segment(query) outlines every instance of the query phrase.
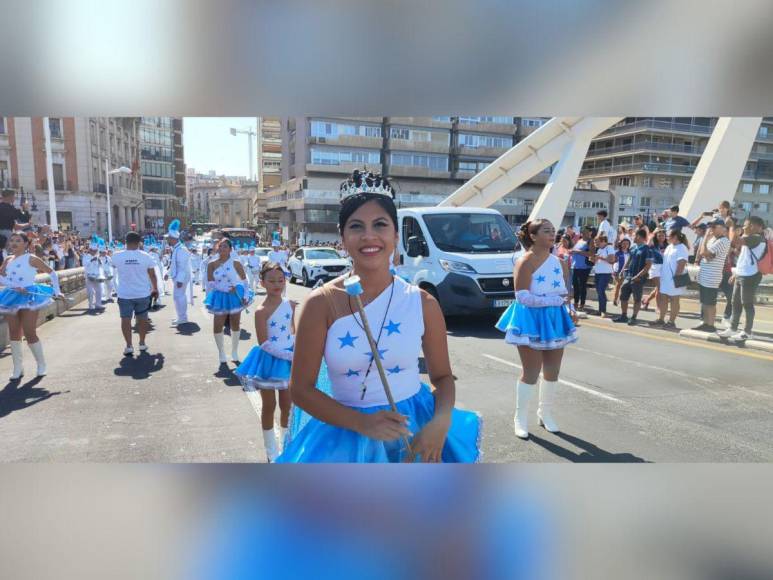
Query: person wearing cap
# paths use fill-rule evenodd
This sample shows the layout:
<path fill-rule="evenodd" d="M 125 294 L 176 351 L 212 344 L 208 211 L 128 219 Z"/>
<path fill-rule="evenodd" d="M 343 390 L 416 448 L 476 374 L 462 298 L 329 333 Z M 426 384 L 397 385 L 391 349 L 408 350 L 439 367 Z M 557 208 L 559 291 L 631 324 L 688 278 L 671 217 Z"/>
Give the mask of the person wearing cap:
<path fill-rule="evenodd" d="M 105 276 L 99 254 L 99 250 L 100 240 L 98 236 L 93 235 L 89 245 L 89 249 L 88 253 L 82 256 L 82 263 L 86 278 L 86 284 L 88 303 L 88 311 L 91 313 L 96 313 L 102 309 L 102 284 L 105 280 Z"/>
<path fill-rule="evenodd" d="M 171 323 L 174 327 L 188 322 L 187 311 L 188 302 L 187 298 L 188 286 L 191 279 L 190 253 L 180 239 L 180 221 L 176 219 L 169 224 L 168 235 L 171 252 L 169 266 L 169 276 L 173 284 L 173 297 L 177 318 Z"/>
<path fill-rule="evenodd" d="M 700 260 L 700 267 L 698 278 L 703 323 L 692 330 L 707 332 L 717 332 L 715 325 L 716 307 L 718 291 L 722 280 L 725 261 L 730 250 L 731 244 L 727 234 L 726 223 L 720 216 L 707 223 L 707 231 L 698 248 L 698 256 Z"/>
<path fill-rule="evenodd" d="M 699 249 L 702 242 L 706 235 L 707 229 L 707 224 L 702 223 L 695 226 L 694 230 L 696 234 L 696 238 L 692 245 L 691 254 L 689 258 L 689 263 L 699 265 L 701 260 Z"/>

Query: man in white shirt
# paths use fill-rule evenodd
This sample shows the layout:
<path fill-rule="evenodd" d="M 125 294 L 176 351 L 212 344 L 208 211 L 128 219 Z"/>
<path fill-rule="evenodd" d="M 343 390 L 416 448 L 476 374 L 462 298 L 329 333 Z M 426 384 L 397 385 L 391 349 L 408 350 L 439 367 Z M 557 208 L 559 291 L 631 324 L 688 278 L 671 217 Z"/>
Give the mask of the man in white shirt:
<path fill-rule="evenodd" d="M 173 297 L 177 318 L 171 323 L 174 327 L 188 322 L 187 313 L 187 307 L 188 303 L 187 298 L 188 286 L 191 279 L 191 275 L 190 254 L 186 247 L 180 241 L 180 230 L 170 226 L 168 233 L 171 249 L 172 247 L 169 265 L 169 277 L 172 281 L 173 285 Z"/>
<path fill-rule="evenodd" d="M 617 241 L 617 232 L 607 219 L 609 213 L 605 210 L 601 210 L 596 213 L 599 220 L 598 231 L 596 236 L 597 238 L 602 235 L 606 236 L 608 243 L 614 247 L 614 246 Z"/>
<path fill-rule="evenodd" d="M 698 278 L 703 323 L 692 330 L 707 332 L 716 332 L 715 321 L 718 290 L 721 284 L 726 259 L 731 247 L 730 241 L 726 234 L 727 229 L 725 221 L 721 218 L 717 218 L 707 224 L 707 230 L 697 250 L 696 262 L 700 259 L 700 268 Z"/>
<path fill-rule="evenodd" d="M 126 342 L 124 355 L 129 356 L 133 354 L 131 319 L 136 316 L 139 336 L 139 349 L 142 353 L 148 349 L 145 340 L 148 329 L 148 314 L 151 303 L 151 298 L 158 295 L 158 289 L 156 275 L 156 263 L 152 257 L 139 249 L 141 237 L 135 232 L 129 232 L 126 237 L 126 250 L 116 253 L 112 260 L 117 280 L 117 291 L 122 333 Z"/>

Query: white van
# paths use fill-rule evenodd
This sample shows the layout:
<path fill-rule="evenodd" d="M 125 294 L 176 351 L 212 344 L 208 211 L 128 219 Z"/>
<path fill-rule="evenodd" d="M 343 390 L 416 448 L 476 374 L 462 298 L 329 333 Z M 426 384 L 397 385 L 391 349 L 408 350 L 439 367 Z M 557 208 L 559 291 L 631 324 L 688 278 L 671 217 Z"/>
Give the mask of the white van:
<path fill-rule="evenodd" d="M 399 260 L 398 275 L 424 289 L 436 297 L 446 315 L 491 313 L 510 305 L 514 298 L 513 268 L 516 260 L 523 252 L 511 227 L 500 213 L 494 209 L 432 207 L 403 209 L 398 210 L 399 234 Z"/>

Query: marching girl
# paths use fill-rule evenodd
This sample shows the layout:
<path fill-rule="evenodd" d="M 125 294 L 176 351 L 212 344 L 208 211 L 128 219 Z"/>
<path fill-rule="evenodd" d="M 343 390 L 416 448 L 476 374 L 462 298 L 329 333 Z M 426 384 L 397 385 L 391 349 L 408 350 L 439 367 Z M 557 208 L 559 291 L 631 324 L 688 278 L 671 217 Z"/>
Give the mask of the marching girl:
<path fill-rule="evenodd" d="M 288 389 L 294 346 L 294 318 L 295 304 L 282 296 L 286 285 L 286 278 L 280 265 L 272 262 L 265 262 L 259 274 L 261 283 L 266 291 L 266 297 L 261 306 L 255 311 L 255 328 L 259 345 L 253 347 L 241 365 L 234 371 L 245 389 L 259 389 L 262 401 L 261 418 L 265 449 L 269 461 L 273 462 L 279 454 L 274 429 L 274 419 L 277 395 L 279 400 L 280 414 L 280 441 L 284 442 L 289 420 L 291 405 L 290 393 Z"/>
<path fill-rule="evenodd" d="M 506 342 L 517 346 L 522 366 L 522 373 L 517 384 L 514 422 L 515 434 L 522 439 L 528 438 L 528 405 L 536 389 L 537 380 L 542 371 L 542 380 L 539 390 L 539 405 L 537 414 L 539 422 L 548 432 L 558 432 L 559 428 L 552 417 L 552 410 L 565 346 L 578 340 L 575 325 L 576 320 L 567 289 L 569 277 L 568 265 L 550 252 L 556 235 L 554 227 L 548 220 L 538 219 L 523 225 L 519 234 L 520 242 L 527 252 L 517 260 L 514 271 L 515 287 L 515 301 L 503 314 L 495 326 L 506 334 Z"/>
<path fill-rule="evenodd" d="M 10 256 L 0 267 L 0 284 L 6 287 L 0 292 L 0 314 L 4 314 L 8 322 L 13 365 L 11 380 L 19 380 L 23 375 L 22 333 L 26 338 L 37 364 L 37 377 L 46 375 L 46 365 L 41 342 L 36 333 L 38 310 L 47 306 L 56 298 L 63 297 L 60 290 L 57 274 L 42 260 L 28 253 L 29 241 L 23 233 L 14 233 L 9 237 L 8 246 Z M 52 287 L 35 283 L 35 276 L 40 273 L 50 274 Z"/>
<path fill-rule="evenodd" d="M 82 261 L 86 278 L 86 284 L 88 303 L 88 311 L 95 312 L 102 308 L 102 287 L 105 280 L 105 276 L 98 250 L 100 241 L 98 237 L 93 236 L 89 246 L 89 252 L 82 257 Z"/>
<path fill-rule="evenodd" d="M 294 419 L 285 449 L 277 463 L 330 462 L 396 462 L 416 460 L 424 462 L 473 462 L 479 459 L 480 418 L 473 412 L 455 410 L 455 384 L 449 360 L 445 322 L 438 303 L 426 292 L 390 274 L 391 258 L 398 240 L 397 214 L 391 187 L 378 176 L 362 176 L 358 173 L 341 188 L 347 195 L 342 199 L 339 217 L 339 231 L 363 290 L 362 299 L 373 332 L 377 353 L 371 351 L 359 314 L 344 287 L 345 275 L 312 292 L 299 318 L 290 388 L 293 404 L 311 417 L 304 423 Z M 374 360 L 377 355 L 382 360 L 398 412 L 392 412 Z M 434 391 L 420 381 L 418 359 L 423 350 Z M 402 441 L 408 437 L 411 453 Z M 326 371 L 319 375 L 323 359 Z M 329 376 L 329 385 L 323 385 L 325 376 Z"/>
<path fill-rule="evenodd" d="M 240 361 L 238 351 L 240 335 L 240 321 L 241 311 L 248 307 L 254 298 L 252 291 L 248 288 L 248 284 L 244 270 L 240 262 L 233 257 L 232 250 L 232 244 L 229 239 L 225 238 L 219 241 L 216 247 L 217 257 L 209 262 L 207 266 L 207 295 L 204 304 L 210 314 L 214 315 L 213 329 L 215 341 L 218 349 L 220 364 L 228 361 L 224 348 L 224 337 L 223 330 L 226 319 L 229 318 L 229 322 L 231 334 L 231 357 L 234 362 Z"/>

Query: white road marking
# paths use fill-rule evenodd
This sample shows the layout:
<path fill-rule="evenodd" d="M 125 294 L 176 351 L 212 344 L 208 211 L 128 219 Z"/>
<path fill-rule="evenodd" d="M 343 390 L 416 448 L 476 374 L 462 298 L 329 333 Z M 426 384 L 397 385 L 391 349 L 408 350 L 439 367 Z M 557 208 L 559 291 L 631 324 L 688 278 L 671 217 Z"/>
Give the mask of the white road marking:
<path fill-rule="evenodd" d="M 569 387 L 616 403 L 623 404 L 623 401 L 615 397 L 591 388 L 580 385 L 563 379 L 559 379 L 559 383 L 563 384 Z M 516 368 L 521 369 L 521 365 L 506 360 L 495 356 L 483 353 L 482 356 L 503 364 Z"/>

